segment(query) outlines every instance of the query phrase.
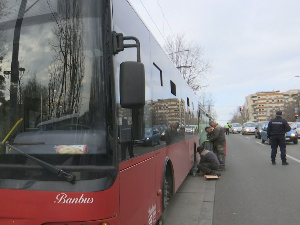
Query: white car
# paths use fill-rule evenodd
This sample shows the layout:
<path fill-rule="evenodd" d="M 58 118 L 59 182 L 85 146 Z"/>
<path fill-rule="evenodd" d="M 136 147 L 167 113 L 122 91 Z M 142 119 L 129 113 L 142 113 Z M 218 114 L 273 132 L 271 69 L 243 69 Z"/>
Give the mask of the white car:
<path fill-rule="evenodd" d="M 238 123 L 234 123 L 230 124 L 231 128 L 230 126 L 229 131 L 231 133 L 240 133 L 242 130 L 242 125 Z"/>
<path fill-rule="evenodd" d="M 255 134 L 256 123 L 252 122 L 246 122 L 248 123 L 244 123 L 243 126 L 242 131 L 242 135 L 249 134 Z"/>
<path fill-rule="evenodd" d="M 300 138 L 300 123 L 295 123 L 294 125 L 293 123 L 293 126 L 290 127 L 297 132 L 298 138 Z"/>
<path fill-rule="evenodd" d="M 188 134 L 194 134 L 195 132 L 195 125 L 186 125 L 185 128 L 185 133 Z"/>

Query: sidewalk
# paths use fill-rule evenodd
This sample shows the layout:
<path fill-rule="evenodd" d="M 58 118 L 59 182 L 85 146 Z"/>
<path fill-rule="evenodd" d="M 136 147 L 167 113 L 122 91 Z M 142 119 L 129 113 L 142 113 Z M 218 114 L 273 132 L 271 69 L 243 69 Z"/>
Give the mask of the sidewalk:
<path fill-rule="evenodd" d="M 215 188 L 216 180 L 205 180 L 203 176 L 197 174 L 195 177 L 188 175 L 180 187 L 175 195 L 171 198 L 170 203 L 165 212 L 163 216 L 164 221 L 164 225 L 212 225 Z"/>

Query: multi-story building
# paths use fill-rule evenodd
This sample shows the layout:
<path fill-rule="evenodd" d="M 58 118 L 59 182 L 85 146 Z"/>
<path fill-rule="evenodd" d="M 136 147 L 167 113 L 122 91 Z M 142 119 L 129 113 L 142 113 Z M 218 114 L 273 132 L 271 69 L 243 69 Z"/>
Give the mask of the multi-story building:
<path fill-rule="evenodd" d="M 249 119 L 249 121 L 257 122 L 261 121 L 265 121 L 269 120 L 274 117 L 275 113 L 279 110 L 283 110 L 285 104 L 290 103 L 297 101 L 298 98 L 300 94 L 300 90 L 296 89 L 298 90 L 290 90 L 285 92 L 275 91 L 262 92 L 258 92 L 254 94 L 251 94 L 246 97 L 246 102 L 244 106 L 244 111 Z"/>
<path fill-rule="evenodd" d="M 158 101 L 154 101 L 152 104 L 153 110 L 154 124 L 158 125 L 162 124 L 166 124 L 168 125 L 177 122 L 181 124 L 185 124 L 185 112 L 186 110 L 185 105 L 185 101 L 183 100 L 179 101 L 179 100 L 175 98 L 172 98 L 168 99 L 159 99 Z M 179 122 L 178 120 L 180 117 Z"/>

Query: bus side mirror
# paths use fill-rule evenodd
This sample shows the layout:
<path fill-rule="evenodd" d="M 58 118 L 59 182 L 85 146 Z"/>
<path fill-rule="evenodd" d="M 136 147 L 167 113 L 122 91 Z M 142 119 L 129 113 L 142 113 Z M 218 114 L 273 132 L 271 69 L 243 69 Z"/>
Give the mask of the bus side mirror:
<path fill-rule="evenodd" d="M 122 108 L 135 109 L 139 109 L 144 107 L 145 103 L 145 73 L 144 64 L 140 62 L 128 61 L 121 63 L 120 68 L 120 104 Z"/>

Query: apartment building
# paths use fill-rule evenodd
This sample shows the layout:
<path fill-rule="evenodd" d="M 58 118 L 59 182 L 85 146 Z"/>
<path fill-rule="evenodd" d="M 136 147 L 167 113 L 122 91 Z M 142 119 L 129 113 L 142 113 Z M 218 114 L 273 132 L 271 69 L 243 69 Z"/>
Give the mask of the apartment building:
<path fill-rule="evenodd" d="M 300 95 L 300 90 L 298 89 L 293 89 L 295 90 L 291 90 L 284 92 L 276 91 L 258 92 L 254 94 L 251 94 L 246 97 L 246 102 L 244 106 L 244 111 L 249 117 L 249 121 L 257 122 L 261 121 L 265 121 L 269 120 L 275 116 L 276 111 L 281 110 L 283 110 L 285 104 L 288 103 L 295 102 L 298 98 Z"/>

